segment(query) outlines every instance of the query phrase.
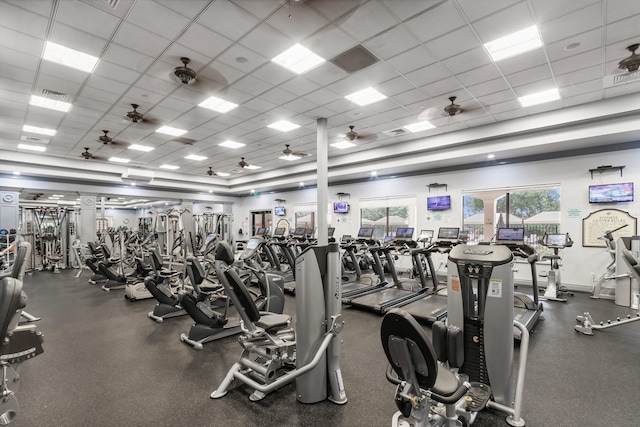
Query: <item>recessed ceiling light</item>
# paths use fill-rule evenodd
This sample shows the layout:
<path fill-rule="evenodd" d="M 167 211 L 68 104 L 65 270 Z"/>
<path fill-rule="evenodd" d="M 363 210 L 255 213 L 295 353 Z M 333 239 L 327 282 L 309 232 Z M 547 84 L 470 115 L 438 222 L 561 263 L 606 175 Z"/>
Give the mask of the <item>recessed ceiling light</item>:
<path fill-rule="evenodd" d="M 359 105 L 360 106 L 364 106 L 387 98 L 387 97 L 370 86 L 369 88 L 364 89 L 346 96 L 345 98 Z"/>
<path fill-rule="evenodd" d="M 568 45 L 563 49 L 566 51 L 568 51 L 573 50 L 579 48 L 582 44 L 579 42 L 575 42 Z"/>
<path fill-rule="evenodd" d="M 256 169 L 260 169 L 261 167 L 262 166 L 258 166 L 256 165 L 251 164 L 246 166 L 245 165 L 245 169 L 255 170 Z"/>
<path fill-rule="evenodd" d="M 339 149 L 343 149 L 350 148 L 356 146 L 356 144 L 354 144 L 347 140 L 343 140 L 345 141 L 342 141 L 331 144 L 331 146 Z"/>
<path fill-rule="evenodd" d="M 180 169 L 179 168 L 179 166 L 177 166 L 166 164 L 164 164 L 160 166 L 161 169 L 174 170 Z"/>
<path fill-rule="evenodd" d="M 284 132 L 285 132 L 301 127 L 298 125 L 285 120 L 281 120 L 281 121 L 276 122 L 269 125 L 267 126 L 270 128 Z"/>
<path fill-rule="evenodd" d="M 219 146 L 235 149 L 245 146 L 245 144 L 229 140 L 228 140 L 219 144 Z"/>
<path fill-rule="evenodd" d="M 71 109 L 72 104 L 65 102 L 39 96 L 31 95 L 30 101 L 30 105 L 54 110 L 62 112 L 67 112 Z"/>
<path fill-rule="evenodd" d="M 279 159 L 285 160 L 288 161 L 293 161 L 301 159 L 301 157 L 293 154 L 287 154 L 289 155 L 284 155 L 279 157 Z"/>
<path fill-rule="evenodd" d="M 493 159 L 495 158 L 495 154 L 490 154 L 488 155 L 487 156 L 488 159 Z"/>
<path fill-rule="evenodd" d="M 420 132 L 426 130 L 435 128 L 435 126 L 428 121 L 422 121 L 404 126 L 404 128 L 408 130 L 413 133 Z"/>
<path fill-rule="evenodd" d="M 47 135 L 52 136 L 56 134 L 56 130 L 54 129 L 44 128 L 33 126 L 28 125 L 24 125 L 23 127 L 23 131 L 33 133 Z"/>
<path fill-rule="evenodd" d="M 221 113 L 225 113 L 237 107 L 239 105 L 216 97 L 212 96 L 198 104 L 201 107 L 213 110 Z"/>
<path fill-rule="evenodd" d="M 22 174 L 18 171 L 14 171 L 13 174 L 13 175 L 18 176 Z"/>
<path fill-rule="evenodd" d="M 496 62 L 506 58 L 512 57 L 537 48 L 543 45 L 536 25 L 529 27 L 484 44 L 493 61 Z"/>
<path fill-rule="evenodd" d="M 207 157 L 193 154 L 186 156 L 185 159 L 190 160 L 201 161 L 207 159 Z"/>
<path fill-rule="evenodd" d="M 46 44 L 43 59 L 58 63 L 62 65 L 67 66 L 87 72 L 92 72 L 98 62 L 99 58 L 66 47 L 58 44 L 46 41 Z"/>
<path fill-rule="evenodd" d="M 18 149 L 28 150 L 33 151 L 42 152 L 46 151 L 46 147 L 44 146 L 37 146 L 25 144 L 18 144 Z"/>
<path fill-rule="evenodd" d="M 304 187 L 305 186 L 304 182 L 299 182 L 299 187 Z"/>
<path fill-rule="evenodd" d="M 217 172 L 217 175 L 220 176 L 230 176 L 230 174 L 225 172 Z"/>
<path fill-rule="evenodd" d="M 189 131 L 185 130 L 171 127 L 167 126 L 163 126 L 154 132 L 161 133 L 173 136 L 181 136 L 187 133 Z"/>
<path fill-rule="evenodd" d="M 129 163 L 130 161 L 130 159 L 121 158 L 117 157 L 112 157 L 108 159 L 108 160 L 112 162 L 123 163 Z"/>
<path fill-rule="evenodd" d="M 324 62 L 326 60 L 298 43 L 272 59 L 272 61 L 298 74 L 301 74 L 311 69 Z"/>
<path fill-rule="evenodd" d="M 58 198 L 62 198 L 65 196 L 63 195 L 54 194 L 50 196 L 53 197 Z"/>
<path fill-rule="evenodd" d="M 377 177 L 377 171 L 371 171 L 371 174 L 370 172 L 371 177 Z"/>
<path fill-rule="evenodd" d="M 544 103 L 549 102 L 560 99 L 558 88 L 554 88 L 549 90 L 543 91 L 520 97 L 518 99 L 522 106 L 523 107 L 527 107 Z"/>
<path fill-rule="evenodd" d="M 138 151 L 149 152 L 155 149 L 154 148 L 154 147 L 149 146 L 145 146 L 136 144 L 132 144 L 127 148 L 129 149 Z"/>

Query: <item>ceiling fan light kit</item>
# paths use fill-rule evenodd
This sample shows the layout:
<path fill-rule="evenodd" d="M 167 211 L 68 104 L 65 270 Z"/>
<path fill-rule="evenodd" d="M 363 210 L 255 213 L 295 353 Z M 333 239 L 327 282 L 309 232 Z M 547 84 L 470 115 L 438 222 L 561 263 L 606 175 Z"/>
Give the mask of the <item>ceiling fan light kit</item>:
<path fill-rule="evenodd" d="M 627 70 L 625 71 L 629 72 L 633 72 L 638 70 L 640 66 L 640 55 L 636 54 L 636 50 L 640 47 L 640 44 L 636 43 L 629 46 L 626 48 L 631 52 L 630 56 L 620 61 L 618 65 L 619 69 Z"/>
<path fill-rule="evenodd" d="M 195 81 L 197 76 L 195 71 L 188 67 L 187 65 L 191 62 L 189 58 L 185 57 L 181 57 L 180 59 L 184 66 L 175 67 L 174 74 L 181 83 L 187 85 L 193 84 Z"/>

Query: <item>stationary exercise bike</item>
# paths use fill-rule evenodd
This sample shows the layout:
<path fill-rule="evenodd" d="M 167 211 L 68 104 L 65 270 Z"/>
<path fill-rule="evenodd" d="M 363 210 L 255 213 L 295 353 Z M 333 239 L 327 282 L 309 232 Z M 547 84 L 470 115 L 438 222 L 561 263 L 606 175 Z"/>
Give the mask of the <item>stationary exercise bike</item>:
<path fill-rule="evenodd" d="M 549 234 L 545 233 L 539 243 L 554 250 L 554 255 L 543 255 L 542 260 L 550 260 L 551 265 L 550 269 L 547 273 L 547 285 L 543 296 L 546 300 L 564 302 L 568 301 L 562 295 L 568 295 L 573 296 L 573 293 L 569 291 L 566 287 L 562 285 L 559 264 L 560 259 L 559 250 L 573 245 L 573 241 L 570 237 L 568 233 L 564 234 Z"/>

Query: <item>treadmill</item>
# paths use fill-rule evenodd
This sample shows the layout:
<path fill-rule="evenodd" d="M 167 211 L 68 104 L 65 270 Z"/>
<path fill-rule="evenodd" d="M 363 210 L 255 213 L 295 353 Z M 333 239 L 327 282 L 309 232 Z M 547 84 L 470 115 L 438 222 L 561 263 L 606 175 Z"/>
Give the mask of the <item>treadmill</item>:
<path fill-rule="evenodd" d="M 349 281 L 342 284 L 342 303 L 349 303 L 354 296 L 361 295 L 367 292 L 372 292 L 389 284 L 383 281 L 384 273 L 381 263 L 374 267 L 375 274 L 362 274 L 360 266 L 356 256 L 356 251 L 363 248 L 370 250 L 375 260 L 376 256 L 375 252 L 379 250 L 380 246 L 374 246 L 375 242 L 372 237 L 374 231 L 374 227 L 361 227 L 356 238 L 342 245 L 343 248 L 351 260 L 356 276 L 356 280 Z"/>
<path fill-rule="evenodd" d="M 412 240 L 414 228 L 397 228 L 395 239 L 390 244 L 382 246 L 379 251 L 374 251 L 374 258 L 379 270 L 381 267 L 380 253 L 384 254 L 392 281 L 386 286 L 378 289 L 372 292 L 357 296 L 350 301 L 351 306 L 380 313 L 384 313 L 388 308 L 403 303 L 407 303 L 422 298 L 429 288 L 426 282 L 426 276 L 421 274 L 419 282 L 413 279 L 399 279 L 395 267 L 394 256 L 391 252 L 391 247 L 402 248 L 415 248 L 418 244 Z M 421 253 L 417 252 L 411 252 L 414 268 L 421 269 Z"/>
<path fill-rule="evenodd" d="M 392 308 L 399 307 L 408 312 L 417 319 L 421 323 L 431 324 L 436 321 L 444 319 L 447 313 L 447 304 L 446 285 L 438 289 L 438 283 L 437 274 L 433 265 L 431 255 L 434 253 L 447 253 L 455 246 L 460 243 L 458 239 L 459 233 L 459 227 L 439 227 L 438 234 L 436 240 L 429 246 L 423 249 L 429 266 L 433 287 L 426 292 L 419 299 L 403 304 L 398 304 L 387 308 L 387 311 Z"/>
<path fill-rule="evenodd" d="M 526 294 L 519 292 L 514 292 L 514 319 L 522 323 L 530 333 L 539 320 L 543 311 L 543 307 L 541 302 L 539 302 L 539 294 L 536 269 L 536 261 L 538 261 L 538 255 L 531 246 L 524 244 L 524 228 L 498 228 L 496 238 L 494 244 L 506 245 L 512 252 L 515 257 L 524 258 L 529 262 L 532 276 L 532 297 Z M 514 337 L 519 340 L 521 336 L 520 330 L 514 327 Z"/>

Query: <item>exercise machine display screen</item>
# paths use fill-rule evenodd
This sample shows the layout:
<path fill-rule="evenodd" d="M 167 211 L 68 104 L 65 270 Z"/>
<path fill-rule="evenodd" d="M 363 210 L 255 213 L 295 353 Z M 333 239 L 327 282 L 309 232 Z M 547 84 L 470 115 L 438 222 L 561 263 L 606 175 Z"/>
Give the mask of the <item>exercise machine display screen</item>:
<path fill-rule="evenodd" d="M 306 228 L 295 228 L 293 235 L 296 236 L 304 236 L 306 232 Z"/>
<path fill-rule="evenodd" d="M 274 235 L 275 237 L 282 236 L 284 235 L 285 229 L 283 227 L 279 227 L 274 229 Z"/>
<path fill-rule="evenodd" d="M 434 231 L 432 230 L 421 230 L 419 237 L 419 239 L 432 239 L 434 234 Z"/>
<path fill-rule="evenodd" d="M 358 232 L 358 238 L 371 238 L 373 235 L 374 230 L 373 228 L 369 228 L 363 227 L 364 228 L 360 228 Z"/>
<path fill-rule="evenodd" d="M 259 245 L 261 241 L 261 239 L 257 238 L 250 238 L 247 243 L 246 248 L 247 250 L 251 250 L 257 248 Z"/>
<path fill-rule="evenodd" d="M 524 228 L 499 228 L 497 234 L 496 241 L 524 241 Z"/>
<path fill-rule="evenodd" d="M 328 230 L 328 237 L 333 237 L 335 232 L 335 227 L 329 227 Z"/>
<path fill-rule="evenodd" d="M 413 236 L 414 228 L 398 228 L 396 231 L 396 238 L 398 238 L 411 239 Z"/>
<path fill-rule="evenodd" d="M 458 239 L 459 233 L 459 228 L 457 227 L 442 227 L 438 229 L 438 234 L 437 238 L 440 239 L 450 240 L 454 240 Z"/>
<path fill-rule="evenodd" d="M 565 247 L 567 242 L 567 238 L 566 234 L 548 234 L 546 237 L 546 242 L 547 246 L 552 247 L 556 246 L 559 247 Z"/>

